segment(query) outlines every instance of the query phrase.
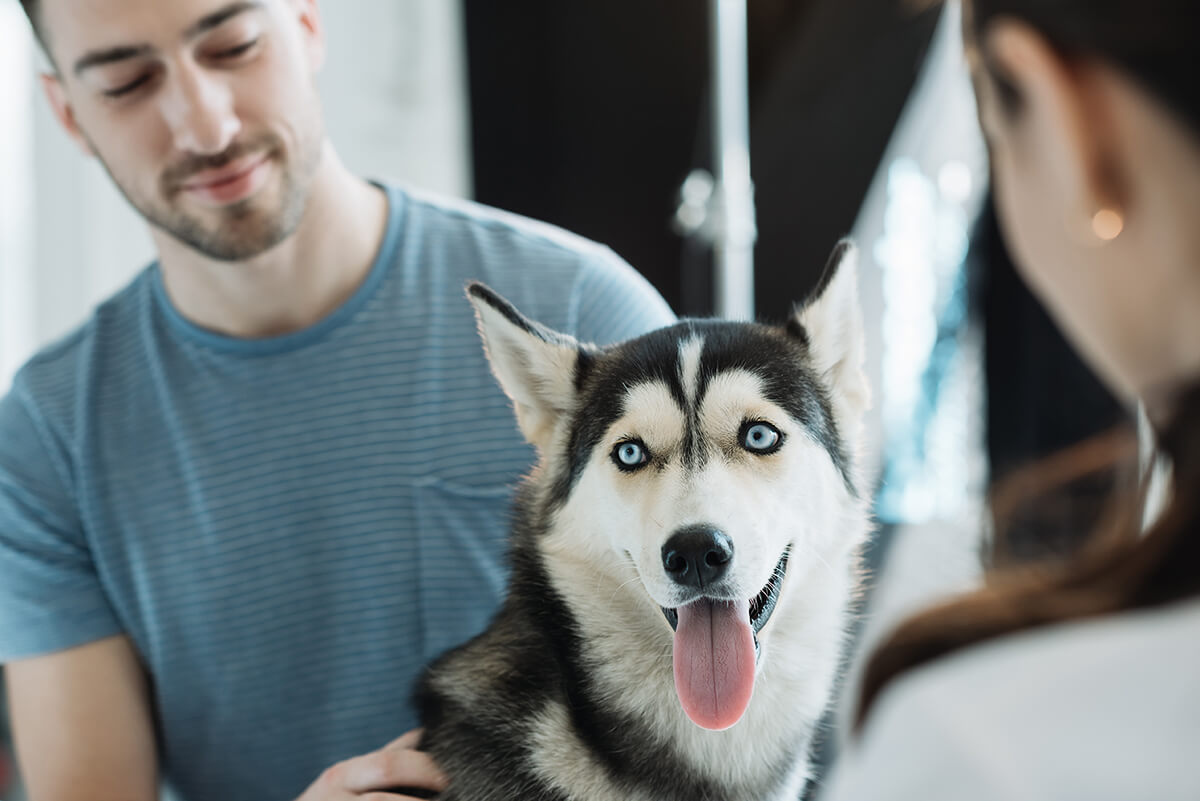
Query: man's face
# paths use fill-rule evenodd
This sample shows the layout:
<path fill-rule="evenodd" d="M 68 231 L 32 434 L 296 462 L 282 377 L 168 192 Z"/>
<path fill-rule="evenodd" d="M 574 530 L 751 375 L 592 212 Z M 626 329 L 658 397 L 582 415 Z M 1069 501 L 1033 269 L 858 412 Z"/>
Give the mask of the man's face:
<path fill-rule="evenodd" d="M 46 81 L 50 98 L 68 130 L 97 156 L 128 200 L 150 223 L 211 258 L 242 261 L 262 253 L 292 234 L 304 213 L 309 188 L 321 158 L 324 135 L 314 75 L 324 54 L 315 0 L 42 0 L 42 29 L 59 75 Z"/>

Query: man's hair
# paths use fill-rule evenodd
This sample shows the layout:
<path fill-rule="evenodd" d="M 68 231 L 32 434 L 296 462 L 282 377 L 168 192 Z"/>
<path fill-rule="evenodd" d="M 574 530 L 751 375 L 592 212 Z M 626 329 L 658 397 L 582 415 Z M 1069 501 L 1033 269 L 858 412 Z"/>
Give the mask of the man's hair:
<path fill-rule="evenodd" d="M 49 53 L 39 19 L 40 5 L 39 0 L 20 0 L 21 6 L 28 18 L 35 36 L 46 52 Z"/>

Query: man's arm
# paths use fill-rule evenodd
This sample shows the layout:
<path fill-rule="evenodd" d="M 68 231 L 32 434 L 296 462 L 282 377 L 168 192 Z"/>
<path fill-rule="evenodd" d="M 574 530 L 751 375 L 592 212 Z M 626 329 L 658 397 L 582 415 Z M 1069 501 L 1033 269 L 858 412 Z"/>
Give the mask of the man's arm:
<path fill-rule="evenodd" d="M 157 759 L 147 679 L 127 636 L 120 635 L 51 654 L 14 661 L 5 666 L 12 728 L 17 750 L 18 764 L 30 801 L 155 801 L 157 797 Z"/>

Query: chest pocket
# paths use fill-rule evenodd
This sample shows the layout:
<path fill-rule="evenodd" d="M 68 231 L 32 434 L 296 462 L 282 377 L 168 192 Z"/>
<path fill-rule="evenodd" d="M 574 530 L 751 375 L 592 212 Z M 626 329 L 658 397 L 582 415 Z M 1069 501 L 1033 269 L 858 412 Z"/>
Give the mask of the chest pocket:
<path fill-rule="evenodd" d="M 508 551 L 510 511 L 513 489 L 507 486 L 469 487 L 449 483 L 431 476 L 414 487 L 417 537 L 418 587 L 423 654 L 427 661 L 481 632 L 487 626 L 503 599 L 509 574 Z"/>

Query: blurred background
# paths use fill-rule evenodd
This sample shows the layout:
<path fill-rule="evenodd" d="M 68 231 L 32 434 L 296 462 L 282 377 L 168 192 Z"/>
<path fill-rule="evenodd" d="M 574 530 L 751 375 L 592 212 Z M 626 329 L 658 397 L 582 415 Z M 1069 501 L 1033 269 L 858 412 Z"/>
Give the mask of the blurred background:
<path fill-rule="evenodd" d="M 868 436 L 879 533 L 867 556 L 871 569 L 855 649 L 867 650 L 887 624 L 919 604 L 976 583 L 984 563 L 1059 558 L 1103 516 L 1103 498 L 1116 482 L 1131 480 L 1128 457 L 1125 413 L 1069 351 L 1051 320 L 1022 287 L 998 236 L 988 188 L 988 169 L 961 49 L 957 5 L 914 8 L 898 0 L 747 0 L 749 148 L 756 214 L 754 294 L 758 317 L 779 322 L 814 285 L 836 240 L 849 234 L 858 242 L 874 403 Z M 702 210 L 706 171 L 712 170 L 710 6 L 695 0 L 512 0 L 341 0 L 323 5 L 330 54 L 321 81 L 328 131 L 346 163 L 362 174 L 475 200 L 555 223 L 611 246 L 648 278 L 680 315 L 707 315 L 715 309 L 712 249 Z M 41 62 L 17 0 L 0 0 L 0 327 L 0 393 L 33 351 L 67 332 L 154 257 L 143 225 L 111 186 L 101 167 L 81 156 L 54 122 L 35 82 Z M 821 742 L 821 759 L 832 760 L 853 695 L 854 668 Z M 0 799 L 20 798 L 17 783 L 0 728 Z"/>

